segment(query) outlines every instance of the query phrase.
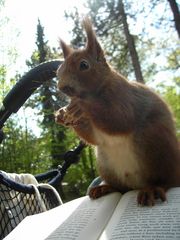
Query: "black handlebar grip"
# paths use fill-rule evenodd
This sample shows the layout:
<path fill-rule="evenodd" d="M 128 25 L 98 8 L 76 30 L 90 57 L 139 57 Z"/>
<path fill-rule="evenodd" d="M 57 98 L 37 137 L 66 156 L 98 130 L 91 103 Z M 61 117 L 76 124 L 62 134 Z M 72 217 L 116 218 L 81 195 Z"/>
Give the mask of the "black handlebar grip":
<path fill-rule="evenodd" d="M 12 89 L 6 96 L 3 101 L 3 105 L 5 109 L 12 113 L 16 113 L 19 109 L 25 102 L 30 96 L 42 83 L 47 81 L 55 77 L 56 76 L 56 72 L 59 66 L 64 61 L 56 60 L 55 60 L 43 63 L 32 69 L 23 76 L 15 85 Z"/>

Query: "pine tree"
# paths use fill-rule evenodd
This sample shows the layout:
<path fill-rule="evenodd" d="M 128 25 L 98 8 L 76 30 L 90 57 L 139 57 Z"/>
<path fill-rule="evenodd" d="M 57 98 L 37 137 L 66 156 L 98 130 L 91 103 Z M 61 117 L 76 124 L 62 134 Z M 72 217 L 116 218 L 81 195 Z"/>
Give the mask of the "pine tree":
<path fill-rule="evenodd" d="M 51 81 L 45 83 L 37 90 L 36 97 L 30 100 L 30 104 L 39 109 L 39 116 L 40 114 L 44 117 L 40 125 L 43 130 L 42 135 L 46 137 L 47 141 L 46 143 L 50 153 L 52 163 L 51 168 L 57 168 L 58 165 L 62 163 L 63 159 L 63 153 L 67 152 L 66 141 L 67 141 L 66 136 L 66 129 L 62 126 L 57 125 L 55 122 L 54 113 L 58 108 L 64 104 L 59 97 L 57 92 L 57 79 L 51 79 Z M 50 60 L 56 59 L 58 54 L 55 49 L 52 50 L 48 45 L 48 41 L 45 40 L 44 28 L 41 24 L 40 20 L 38 20 L 37 31 L 37 38 L 36 42 L 37 50 L 33 52 L 32 56 L 30 61 L 27 61 L 27 65 L 31 67 L 31 68 L 43 62 Z M 62 188 L 58 189 L 60 190 L 62 197 Z"/>

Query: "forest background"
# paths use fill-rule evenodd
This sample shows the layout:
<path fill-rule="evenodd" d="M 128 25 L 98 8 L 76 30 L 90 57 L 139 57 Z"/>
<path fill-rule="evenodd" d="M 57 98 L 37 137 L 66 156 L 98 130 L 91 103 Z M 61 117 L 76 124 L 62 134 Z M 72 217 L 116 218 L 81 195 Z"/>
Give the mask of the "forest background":
<path fill-rule="evenodd" d="M 108 60 L 116 69 L 127 77 L 130 81 L 134 80 L 139 81 L 151 87 L 163 97 L 169 104 L 175 116 L 176 120 L 177 135 L 180 136 L 180 72 L 179 68 L 180 60 L 180 47 L 179 43 L 180 33 L 180 25 L 179 2 L 174 0 L 149 0 L 145 1 L 129 0 L 89 0 L 84 2 L 83 6 L 86 12 L 92 19 L 99 39 L 104 49 Z M 46 83 L 35 92 L 21 109 L 20 113 L 11 117 L 4 126 L 4 130 L 6 137 L 0 147 L 0 169 L 9 172 L 23 173 L 26 172 L 34 174 L 42 173 L 55 168 L 63 163 L 63 154 L 78 145 L 79 140 L 71 130 L 58 125 L 54 122 L 54 111 L 68 103 L 68 99 L 65 96 L 58 92 L 56 87 L 57 79 L 52 79 L 52 81 Z M 26 69 L 16 69 L 10 77 L 9 73 L 10 69 L 14 69 L 18 55 L 16 47 L 13 42 L 9 42 L 6 48 L 0 43 L 0 51 L 10 62 L 0 62 L 0 100 L 1 102 L 13 85 L 30 69 L 45 61 L 62 57 L 60 48 L 56 46 L 52 46 L 46 37 L 46 26 L 42 26 L 41 19 L 37 19 L 36 36 L 34 40 L 35 44 L 35 48 L 32 52 L 30 58 L 24 60 L 26 63 Z M 93 179 L 97 176 L 95 156 L 92 147 L 88 146 L 82 151 L 80 162 L 71 166 L 63 181 L 59 186 L 59 190 L 64 201 L 66 201 L 84 195 L 88 186 Z M 65 22 L 69 28 L 67 31 L 70 35 L 71 43 L 74 47 L 83 47 L 85 40 L 85 36 L 81 24 L 82 16 L 78 7 L 73 7 L 70 9 L 66 9 L 63 14 Z M 9 17 L 2 14 L 6 4 L 6 0 L 0 0 L 0 39 L 3 40 L 4 31 L 12 21 Z M 19 38 L 18 25 L 13 30 L 14 38 Z M 59 1 L 60 8 L 62 1 Z"/>

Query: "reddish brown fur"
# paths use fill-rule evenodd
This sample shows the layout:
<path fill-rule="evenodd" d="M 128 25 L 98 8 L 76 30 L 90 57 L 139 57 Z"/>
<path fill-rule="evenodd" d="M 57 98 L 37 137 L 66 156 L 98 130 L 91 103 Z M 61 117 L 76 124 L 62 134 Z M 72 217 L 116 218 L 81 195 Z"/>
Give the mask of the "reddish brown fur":
<path fill-rule="evenodd" d="M 60 79 L 58 84 L 59 88 L 71 97 L 71 104 L 63 113 L 58 121 L 66 125 L 70 124 L 81 138 L 90 143 L 98 146 L 102 145 L 99 142 L 97 132 L 100 131 L 108 137 L 118 137 L 115 139 L 132 136 L 132 148 L 137 159 L 139 168 L 141 172 L 140 176 L 143 182 L 136 187 L 143 185 L 146 189 L 141 191 L 138 197 L 138 202 L 143 205 L 153 205 L 157 194 L 162 200 L 166 200 L 162 189 L 166 190 L 170 187 L 175 186 L 180 186 L 180 151 L 175 132 L 173 117 L 167 105 L 159 96 L 142 84 L 128 82 L 125 78 L 113 70 L 106 61 L 103 52 L 92 28 L 90 21 L 86 19 L 84 24 L 87 35 L 87 44 L 85 49 L 72 51 L 63 41 L 61 44 L 65 57 L 65 61 L 59 69 L 57 73 Z M 106 192 L 110 191 L 114 188 L 124 191 L 131 188 L 120 181 L 119 175 L 115 176 L 104 167 L 99 168 L 100 174 L 110 186 L 109 191 L 106 187 Z M 80 70 L 80 65 L 83 60 L 87 62 L 90 67 L 84 71 Z M 92 196 L 99 196 L 103 192 L 101 188 L 94 188 L 95 193 L 91 192 Z M 129 178 L 129 173 L 126 172 L 122 177 Z M 121 162 L 118 167 L 121 168 Z M 111 146 L 111 141 L 108 146 Z"/>

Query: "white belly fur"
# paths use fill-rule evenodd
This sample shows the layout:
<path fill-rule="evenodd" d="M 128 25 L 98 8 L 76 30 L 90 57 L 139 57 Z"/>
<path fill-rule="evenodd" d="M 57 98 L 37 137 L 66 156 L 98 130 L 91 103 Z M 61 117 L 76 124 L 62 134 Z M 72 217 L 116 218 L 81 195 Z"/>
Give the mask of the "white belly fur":
<path fill-rule="evenodd" d="M 134 189 L 143 187 L 143 182 L 141 172 L 142 174 L 142 168 L 133 148 L 132 137 L 131 135 L 123 136 L 111 136 L 104 133 L 96 129 L 95 134 L 98 145 L 96 150 L 98 167 L 105 172 L 110 173 L 106 175 L 116 176 L 115 177 L 119 182 L 126 186 L 130 188 L 134 188 Z"/>

